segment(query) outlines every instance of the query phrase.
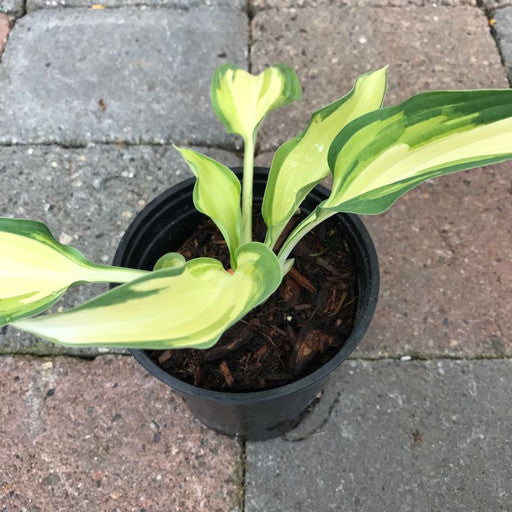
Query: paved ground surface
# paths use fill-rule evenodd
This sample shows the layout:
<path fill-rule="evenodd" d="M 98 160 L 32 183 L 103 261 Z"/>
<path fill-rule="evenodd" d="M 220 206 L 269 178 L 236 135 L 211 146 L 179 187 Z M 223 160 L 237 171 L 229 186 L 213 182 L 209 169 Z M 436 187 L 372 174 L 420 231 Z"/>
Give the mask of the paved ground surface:
<path fill-rule="evenodd" d="M 508 163 L 423 184 L 384 215 L 364 219 L 375 241 L 381 264 L 382 282 L 378 309 L 369 333 L 351 359 L 333 378 L 317 408 L 296 431 L 274 441 L 242 444 L 206 430 L 194 421 L 173 393 L 150 377 L 126 356 L 82 351 L 89 359 L 64 357 L 73 353 L 5 328 L 0 333 L 1 406 L 0 411 L 0 510 L 4 512 L 61 510 L 108 511 L 330 511 L 512 511 L 511 392 L 512 320 L 512 164 Z M 266 120 L 259 142 L 258 163 L 270 164 L 271 150 L 303 128 L 311 111 L 347 92 L 357 74 L 390 63 L 388 103 L 399 101 L 418 91 L 445 88 L 508 87 L 512 78 L 512 2 L 501 0 L 446 0 L 435 3 L 419 0 L 251 0 L 106 0 L 0 0 L 0 214 L 39 219 L 47 223 L 60 240 L 74 245 L 97 262 L 110 262 L 121 235 L 135 214 L 156 195 L 188 175 L 170 144 L 195 145 L 200 150 L 231 165 L 238 165 L 239 141 L 225 134 L 208 106 L 211 71 L 221 62 L 234 61 L 255 71 L 281 60 L 296 68 L 304 87 L 303 105 L 288 107 Z M 82 301 L 99 289 L 78 288 L 65 300 L 65 307 Z M 426 360 L 399 362 L 403 355 Z"/>
<path fill-rule="evenodd" d="M 2 443 L 0 470 L 0 509 L 11 511 L 113 511 L 213 510 L 220 512 L 236 510 L 240 487 L 239 475 L 234 471 L 240 456 L 237 441 L 218 436 L 195 420 L 177 397 L 165 385 L 157 383 L 132 359 L 122 356 L 115 358 L 106 356 L 89 361 L 61 357 L 57 359 L 12 357 L 0 357 L 2 373 L 2 420 L 0 424 Z"/>
<path fill-rule="evenodd" d="M 322 504 L 320 510 L 353 511 L 394 511 L 401 512 L 449 510 L 455 512 L 480 510 L 511 511 L 512 484 L 509 465 L 497 461 L 511 461 L 512 453 L 509 428 L 512 385 L 510 377 L 512 361 L 438 361 L 404 362 L 382 360 L 373 362 L 352 360 L 336 375 L 317 409 L 293 432 L 281 439 L 247 446 L 247 456 L 249 463 L 246 478 L 246 512 L 314 511 L 317 502 Z"/>
<path fill-rule="evenodd" d="M 78 149 L 67 149 L 54 145 L 16 146 L 0 147 L 0 177 L 3 189 L 19 191 L 0 204 L 0 215 L 11 215 L 39 220 L 48 225 L 56 237 L 63 243 L 71 244 L 93 261 L 110 263 L 123 233 L 138 212 L 160 193 L 191 175 L 190 171 L 174 149 L 168 146 L 141 146 L 99 145 Z M 0 353 L 29 353 L 41 355 L 53 353 L 65 354 L 96 354 L 97 350 L 59 347 L 7 326 L 0 338 Z M 74 290 L 54 309 L 78 304 L 104 290 L 104 285 L 87 285 Z M 230 165 L 238 165 L 240 161 L 234 154 L 218 149 L 195 148 Z"/>
<path fill-rule="evenodd" d="M 213 111 L 209 107 L 209 83 L 214 67 L 227 60 L 241 63 L 245 62 L 247 21 L 243 12 L 222 8 L 197 7 L 190 10 L 172 9 L 75 9 L 43 10 L 28 14 L 18 22 L 2 58 L 5 71 L 0 76 L 0 109 L 4 115 L 0 130 L 0 143 L 57 143 L 75 146 L 92 142 L 164 143 L 169 140 L 200 144 L 228 145 L 229 137 L 219 130 Z M 199 39 L 209 40 L 209 45 L 197 45 Z M 79 42 L 75 43 L 76 33 L 82 34 Z M 73 40 L 72 52 L 68 47 Z"/>

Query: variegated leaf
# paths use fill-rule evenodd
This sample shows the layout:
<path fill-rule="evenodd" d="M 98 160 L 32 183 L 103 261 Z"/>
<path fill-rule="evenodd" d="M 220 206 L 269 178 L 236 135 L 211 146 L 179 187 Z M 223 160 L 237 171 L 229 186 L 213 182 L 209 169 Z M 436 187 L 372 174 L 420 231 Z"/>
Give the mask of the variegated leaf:
<path fill-rule="evenodd" d="M 89 261 L 76 249 L 59 243 L 44 224 L 35 221 L 6 218 L 0 218 L 0 325 L 28 316 L 34 315 L 50 307 L 58 300 L 72 284 L 82 282 L 126 282 L 146 274 L 146 271 L 98 265 Z"/>
<path fill-rule="evenodd" d="M 262 208 L 263 216 L 268 228 L 266 243 L 273 248 L 278 237 L 294 213 L 310 191 L 325 177 L 330 173 L 327 158 L 329 148 L 338 133 L 349 123 L 358 117 L 380 107 L 384 98 L 386 87 L 386 67 L 374 72 L 363 75 L 358 78 L 353 89 L 344 97 L 314 113 L 308 126 L 304 132 L 281 146 L 277 151 L 272 162 Z"/>
<path fill-rule="evenodd" d="M 118 287 L 80 306 L 63 313 L 14 322 L 13 326 L 61 344 L 73 346 L 135 347 L 156 349 L 193 347 L 207 348 L 213 345 L 225 330 L 276 290 L 282 280 L 282 270 L 274 253 L 262 243 L 250 242 L 239 247 L 235 254 L 237 267 L 233 274 L 226 271 L 218 260 L 207 258 L 194 259 L 183 265 L 177 265 L 154 272 L 137 280 Z"/>
<path fill-rule="evenodd" d="M 385 211 L 403 194 L 427 179 L 458 171 L 503 161 L 512 158 L 512 89 L 503 90 L 441 91 L 418 94 L 401 104 L 376 111 L 359 118 L 344 129 L 337 137 L 331 147 L 328 158 L 334 177 L 332 193 L 322 206 L 323 209 L 364 214 L 375 214 Z"/>
<path fill-rule="evenodd" d="M 153 268 L 153 270 L 160 270 L 166 268 L 180 269 L 186 265 L 186 261 L 183 255 L 179 253 L 174 252 L 170 252 L 165 254 L 158 259 Z"/>
<path fill-rule="evenodd" d="M 195 208 L 211 218 L 224 236 L 232 256 L 240 243 L 241 229 L 241 211 L 240 207 L 241 187 L 239 179 L 229 168 L 214 160 L 190 149 L 176 147 L 197 178 L 194 188 L 193 197 Z"/>
<path fill-rule="evenodd" d="M 259 125 L 267 114 L 278 107 L 292 102 L 301 98 L 301 86 L 295 73 L 288 65 L 280 64 L 269 68 L 257 75 L 253 75 L 233 64 L 225 64 L 216 69 L 212 80 L 211 93 L 212 104 L 218 118 L 224 125 L 229 133 L 239 134 L 247 141 L 255 138 Z"/>

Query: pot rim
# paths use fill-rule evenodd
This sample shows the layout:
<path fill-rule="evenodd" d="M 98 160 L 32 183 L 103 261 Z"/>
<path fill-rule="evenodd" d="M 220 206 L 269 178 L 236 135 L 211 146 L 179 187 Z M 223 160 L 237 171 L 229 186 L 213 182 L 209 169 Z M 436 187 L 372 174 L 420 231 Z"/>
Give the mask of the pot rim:
<path fill-rule="evenodd" d="M 365 263 L 368 267 L 369 281 L 367 299 L 363 305 L 358 304 L 353 330 L 337 354 L 315 371 L 291 383 L 275 388 L 261 391 L 233 392 L 209 390 L 197 387 L 180 380 L 164 371 L 146 355 L 144 349 L 129 349 L 130 352 L 147 371 L 164 383 L 168 385 L 178 392 L 220 403 L 234 403 L 240 405 L 265 401 L 275 398 L 293 394 L 312 386 L 320 380 L 325 378 L 351 354 L 363 337 L 369 325 L 375 310 L 379 291 L 379 268 L 377 255 L 369 233 L 360 218 L 353 214 L 344 213 L 339 215 L 343 215 L 359 237 L 361 246 L 365 249 Z M 113 264 L 121 265 L 122 256 L 140 226 L 144 224 L 147 218 L 154 215 L 154 210 L 169 197 L 183 192 L 195 183 L 195 176 L 186 179 L 164 191 L 149 203 L 138 215 L 126 231 L 119 245 L 115 255 Z M 314 190 L 323 195 L 330 193 L 323 185 L 317 185 Z M 268 168 L 262 167 L 254 167 L 254 173 L 268 174 Z M 232 171 L 239 174 L 242 168 L 233 166 Z"/>

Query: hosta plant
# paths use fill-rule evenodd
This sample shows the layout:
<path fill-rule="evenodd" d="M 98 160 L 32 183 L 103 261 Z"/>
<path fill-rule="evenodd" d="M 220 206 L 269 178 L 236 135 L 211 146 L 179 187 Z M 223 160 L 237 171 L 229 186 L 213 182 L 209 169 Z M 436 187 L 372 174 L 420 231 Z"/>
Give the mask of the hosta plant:
<path fill-rule="evenodd" d="M 196 209 L 211 218 L 224 237 L 230 253 L 230 268 L 224 268 L 220 261 L 206 257 L 186 261 L 180 254 L 171 252 L 161 257 L 151 272 L 93 264 L 73 248 L 58 243 L 45 225 L 35 221 L 0 218 L 0 325 L 7 324 L 63 345 L 155 348 L 212 347 L 226 329 L 267 299 L 277 288 L 293 264 L 293 248 L 315 226 L 339 212 L 375 215 L 388 209 L 402 194 L 430 178 L 512 158 L 512 90 L 435 91 L 417 94 L 399 105 L 382 108 L 386 85 L 386 68 L 360 76 L 349 94 L 314 113 L 304 131 L 282 145 L 273 158 L 261 211 L 268 230 L 264 240 L 253 240 L 251 223 L 253 211 L 252 190 L 254 147 L 259 128 L 268 112 L 301 98 L 301 89 L 295 73 L 286 65 L 273 66 L 255 76 L 229 63 L 215 70 L 211 92 L 213 108 L 228 132 L 241 136 L 244 143 L 244 162 L 242 183 L 228 167 L 191 149 L 177 148 L 196 176 L 193 198 Z M 73 284 L 111 281 L 121 285 L 79 306 L 57 314 L 35 316 L 52 306 Z M 331 195 L 298 224 L 276 251 L 276 242 L 308 193 L 327 175 L 333 175 Z"/>

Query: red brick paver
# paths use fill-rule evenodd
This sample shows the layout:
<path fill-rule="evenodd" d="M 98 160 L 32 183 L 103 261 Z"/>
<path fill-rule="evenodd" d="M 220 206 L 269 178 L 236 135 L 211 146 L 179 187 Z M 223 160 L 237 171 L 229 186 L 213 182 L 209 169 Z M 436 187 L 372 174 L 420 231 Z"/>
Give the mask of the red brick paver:
<path fill-rule="evenodd" d="M 2 13 L 0 13 L 0 57 L 2 54 L 8 39 L 8 37 L 13 25 L 13 21 L 14 21 L 12 17 Z"/>
<path fill-rule="evenodd" d="M 491 36 L 487 19 L 477 7 L 426 7 L 386 8 L 368 7 L 354 8 L 334 5 L 320 9 L 272 9 L 258 13 L 252 22 L 253 44 L 251 55 L 253 72 L 257 72 L 267 66 L 280 62 L 288 63 L 297 71 L 304 89 L 303 100 L 272 113 L 262 126 L 259 139 L 262 151 L 268 151 L 304 129 L 312 112 L 333 101 L 350 90 L 357 75 L 390 64 L 386 104 L 401 101 L 418 92 L 439 89 L 486 88 L 509 87 L 495 42 Z"/>
<path fill-rule="evenodd" d="M 512 266 L 510 254 L 512 244 L 511 217 L 512 163 L 501 165 L 435 180 L 406 195 L 388 213 L 363 219 L 372 233 L 379 255 L 382 275 L 379 305 L 371 328 L 356 355 L 367 357 L 399 356 L 406 354 L 426 356 L 459 356 L 463 357 L 512 355 Z M 297 70 L 304 88 L 304 99 L 272 114 L 262 127 L 260 143 L 264 152 L 300 132 L 307 123 L 310 113 L 347 92 L 358 74 L 390 64 L 387 104 L 395 103 L 423 90 L 509 87 L 496 45 L 490 33 L 487 19 L 477 7 L 362 7 L 358 9 L 332 4 L 317 10 L 312 8 L 263 10 L 254 17 L 252 58 L 254 72 L 276 62 L 288 63 Z M 256 159 L 259 164 L 270 164 L 270 153 L 265 153 Z"/>
<path fill-rule="evenodd" d="M 368 332 L 354 356 L 372 358 L 404 356 L 499 357 L 512 356 L 512 263 L 510 253 L 512 242 L 512 162 L 473 170 L 433 180 L 406 194 L 387 212 L 380 215 L 363 217 L 377 249 L 381 273 L 381 283 L 378 307 Z M 266 153 L 256 157 L 256 165 L 270 166 L 273 153 Z"/>
<path fill-rule="evenodd" d="M 236 510 L 239 454 L 237 442 L 208 430 L 197 422 L 170 389 L 150 376 L 129 356 L 101 356 L 92 361 L 67 358 L 48 359 L 0 356 L 0 440 L 0 510 L 11 512 L 25 510 L 32 512 L 158 512 L 174 510 L 182 512 L 214 511 L 225 512 Z"/>

